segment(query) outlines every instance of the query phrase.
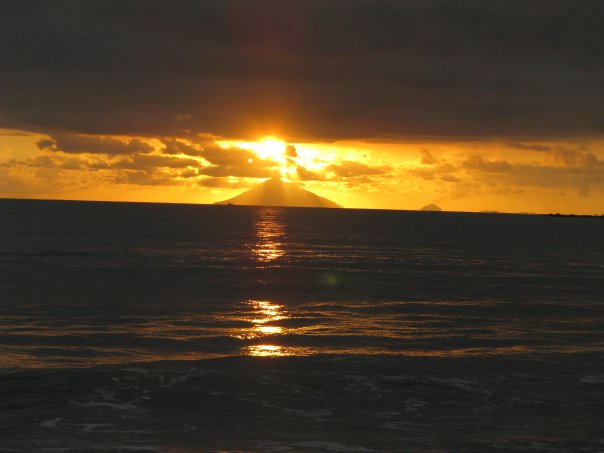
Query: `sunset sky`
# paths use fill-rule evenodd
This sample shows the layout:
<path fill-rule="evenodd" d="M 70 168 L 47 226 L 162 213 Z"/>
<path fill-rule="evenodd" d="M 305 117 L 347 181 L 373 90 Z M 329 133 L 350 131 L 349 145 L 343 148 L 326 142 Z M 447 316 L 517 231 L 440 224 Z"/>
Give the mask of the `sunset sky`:
<path fill-rule="evenodd" d="M 433 202 L 445 210 L 604 214 L 604 3 L 600 0 L 399 0 L 161 1 L 155 0 L 5 0 L 0 2 L 0 197 L 165 202 L 210 203 L 227 199 L 270 177 L 279 176 L 349 208 L 418 209 Z"/>

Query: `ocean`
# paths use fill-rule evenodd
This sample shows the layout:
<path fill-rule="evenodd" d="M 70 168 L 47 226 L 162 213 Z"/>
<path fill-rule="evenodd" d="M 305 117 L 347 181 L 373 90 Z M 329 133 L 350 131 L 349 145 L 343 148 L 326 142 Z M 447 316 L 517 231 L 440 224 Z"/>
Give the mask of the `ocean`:
<path fill-rule="evenodd" d="M 595 218 L 466 213 L 22 200 L 0 200 L 0 452 L 174 452 L 237 451 L 280 452 L 518 451 L 604 451 L 604 219 Z"/>

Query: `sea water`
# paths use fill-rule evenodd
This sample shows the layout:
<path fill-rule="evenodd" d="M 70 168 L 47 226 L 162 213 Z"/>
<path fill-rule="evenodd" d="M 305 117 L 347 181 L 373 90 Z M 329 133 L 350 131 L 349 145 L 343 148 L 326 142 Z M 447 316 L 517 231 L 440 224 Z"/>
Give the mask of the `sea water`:
<path fill-rule="evenodd" d="M 0 451 L 129 451 L 297 451 L 520 450 L 599 451 L 604 446 L 604 220 L 595 218 L 464 213 L 16 200 L 0 200 Z"/>

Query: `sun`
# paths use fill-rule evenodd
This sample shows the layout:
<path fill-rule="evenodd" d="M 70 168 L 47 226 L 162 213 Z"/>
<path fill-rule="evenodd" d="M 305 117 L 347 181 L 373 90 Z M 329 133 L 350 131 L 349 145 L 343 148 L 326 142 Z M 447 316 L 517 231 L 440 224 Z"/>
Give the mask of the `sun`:
<path fill-rule="evenodd" d="M 275 137 L 267 137 L 256 142 L 239 143 L 239 146 L 253 151 L 259 158 L 272 161 L 276 164 L 275 166 L 278 170 L 282 178 L 287 178 L 287 176 L 295 171 L 291 166 L 291 162 L 288 162 L 287 153 L 287 146 L 285 142 Z"/>
<path fill-rule="evenodd" d="M 264 159 L 268 159 L 282 164 L 286 164 L 286 144 L 282 141 L 273 138 L 269 138 L 255 143 L 253 147 L 254 152 L 260 157 Z"/>
<path fill-rule="evenodd" d="M 261 159 L 273 161 L 281 166 L 286 166 L 288 162 L 286 151 L 287 151 L 287 144 L 282 140 L 273 136 L 268 136 L 253 142 L 233 141 L 219 141 L 218 144 L 223 147 L 227 148 L 232 147 L 237 147 L 251 151 Z"/>
<path fill-rule="evenodd" d="M 260 159 L 273 162 L 274 164 L 273 169 L 279 172 L 282 179 L 286 180 L 295 179 L 298 157 L 288 156 L 288 146 L 286 142 L 274 136 L 265 136 L 257 141 L 251 142 L 237 142 L 221 141 L 217 143 L 224 148 L 233 147 L 238 147 L 252 152 Z M 254 164 L 255 159 L 251 157 L 247 159 L 249 164 Z"/>

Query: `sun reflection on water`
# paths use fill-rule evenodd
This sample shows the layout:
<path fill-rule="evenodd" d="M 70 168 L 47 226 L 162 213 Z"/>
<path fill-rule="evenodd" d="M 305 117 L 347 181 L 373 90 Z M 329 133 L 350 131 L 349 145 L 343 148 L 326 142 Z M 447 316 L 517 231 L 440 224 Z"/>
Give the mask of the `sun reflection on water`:
<path fill-rule="evenodd" d="M 285 223 L 282 217 L 283 213 L 280 209 L 264 208 L 258 211 L 254 220 L 255 236 L 255 241 L 251 246 L 252 255 L 258 262 L 265 263 L 272 262 L 285 255 L 285 251 L 282 246 L 285 238 Z"/>
<path fill-rule="evenodd" d="M 280 346 L 274 345 L 252 345 L 247 348 L 247 354 L 251 356 L 260 357 L 277 357 L 289 355 L 287 351 Z"/>
<path fill-rule="evenodd" d="M 282 333 L 283 332 L 283 328 L 278 326 L 257 326 L 256 329 L 259 333 L 267 335 L 274 334 Z"/>
<path fill-rule="evenodd" d="M 247 320 L 254 325 L 242 331 L 239 337 L 247 339 L 269 340 L 271 335 L 281 334 L 285 332 L 284 328 L 280 326 L 271 324 L 281 320 L 290 318 L 290 316 L 285 310 L 284 306 L 266 301 L 250 301 L 246 304 L 252 309 L 252 317 Z M 264 357 L 271 356 L 279 356 L 292 355 L 287 350 L 278 345 L 267 343 L 251 345 L 247 347 L 245 353 L 251 356 L 260 356 Z"/>

